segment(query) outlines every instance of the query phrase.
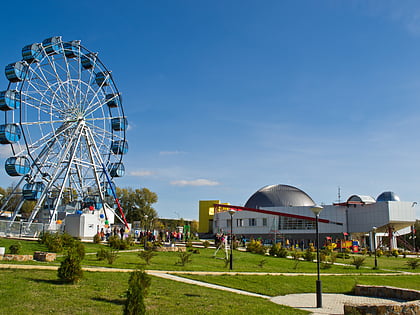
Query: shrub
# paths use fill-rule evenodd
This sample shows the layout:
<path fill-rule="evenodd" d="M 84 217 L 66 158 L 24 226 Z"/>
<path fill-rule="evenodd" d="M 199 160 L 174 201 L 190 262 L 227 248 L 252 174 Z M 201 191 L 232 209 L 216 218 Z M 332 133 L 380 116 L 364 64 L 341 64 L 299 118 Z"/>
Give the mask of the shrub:
<path fill-rule="evenodd" d="M 292 250 L 291 253 L 292 258 L 297 261 L 299 261 L 300 257 L 301 257 L 301 253 L 295 250 Z"/>
<path fill-rule="evenodd" d="M 97 259 L 101 261 L 106 259 L 107 255 L 107 251 L 108 252 L 106 249 L 103 248 L 99 249 L 99 250 L 96 255 Z"/>
<path fill-rule="evenodd" d="M 364 264 L 365 258 L 366 257 L 354 257 L 353 255 L 353 261 L 354 262 L 350 263 L 356 267 L 356 269 L 358 269 Z"/>
<path fill-rule="evenodd" d="M 311 262 L 315 259 L 315 255 L 310 249 L 309 247 L 305 252 L 304 251 L 303 257 L 305 261 L 309 261 Z"/>
<path fill-rule="evenodd" d="M 186 247 L 192 247 L 193 245 L 191 240 L 189 240 L 185 243 L 186 245 Z"/>
<path fill-rule="evenodd" d="M 132 247 L 133 241 L 133 239 L 129 237 L 126 237 L 128 238 L 122 240 L 119 236 L 115 235 L 108 237 L 108 243 L 111 248 L 119 250 L 122 250 L 129 249 L 131 245 Z"/>
<path fill-rule="evenodd" d="M 192 253 L 180 251 L 178 253 L 179 261 L 176 262 L 177 265 L 185 266 L 186 264 L 191 262 L 192 261 L 191 258 Z"/>
<path fill-rule="evenodd" d="M 246 247 L 246 251 L 253 253 L 260 254 L 264 255 L 266 252 L 266 250 L 263 244 L 260 242 L 252 239 L 247 245 Z"/>
<path fill-rule="evenodd" d="M 126 294 L 127 298 L 125 302 L 123 314 L 126 315 L 135 315 L 146 314 L 146 308 L 144 302 L 146 296 L 151 283 L 151 277 L 143 271 L 136 270 L 130 274 L 130 277 L 128 283 L 129 286 Z"/>
<path fill-rule="evenodd" d="M 63 245 L 63 241 L 61 237 L 58 233 L 52 233 L 47 232 L 43 233 L 40 239 L 40 243 L 46 245 L 49 251 L 58 253 L 63 251 L 64 246 Z"/>
<path fill-rule="evenodd" d="M 118 257 L 118 252 L 117 250 L 109 249 L 111 250 L 107 251 L 106 258 L 108 262 L 108 264 L 112 265 Z"/>
<path fill-rule="evenodd" d="M 415 258 L 411 258 L 413 259 L 408 259 L 408 261 L 406 263 L 410 268 L 414 270 L 415 269 L 420 265 L 420 260 Z"/>
<path fill-rule="evenodd" d="M 118 257 L 118 251 L 112 250 L 114 249 L 107 250 L 103 248 L 102 248 L 97 252 L 96 257 L 101 261 L 106 259 L 107 260 L 109 264 L 113 264 Z"/>
<path fill-rule="evenodd" d="M 286 258 L 288 253 L 287 254 L 287 250 L 283 247 L 282 247 L 280 243 L 279 243 L 272 245 L 269 250 L 269 254 L 272 256 L 278 257 L 281 258 Z"/>
<path fill-rule="evenodd" d="M 73 247 L 68 249 L 67 254 L 64 260 L 62 261 L 58 270 L 58 278 L 62 280 L 63 282 L 67 283 L 71 283 L 73 284 L 78 282 L 83 276 L 83 272 L 81 266 L 81 260 L 78 254 L 76 249 Z"/>
<path fill-rule="evenodd" d="M 207 240 L 206 240 L 202 242 L 202 245 L 205 247 L 203 248 L 208 248 L 210 246 L 210 242 Z"/>
<path fill-rule="evenodd" d="M 18 242 L 18 243 L 10 245 L 9 248 L 10 253 L 13 254 L 19 254 L 19 253 L 21 250 L 22 246 L 20 242 Z"/>
<path fill-rule="evenodd" d="M 267 260 L 266 259 L 262 259 L 258 264 L 259 267 L 261 268 L 265 267 L 264 266 L 267 262 Z"/>
<path fill-rule="evenodd" d="M 138 254 L 139 257 L 144 260 L 146 265 L 150 265 L 151 259 L 158 254 L 152 251 L 154 250 L 144 250 Z"/>
<path fill-rule="evenodd" d="M 397 258 L 399 254 L 399 251 L 397 249 L 393 249 L 391 253 L 393 254 L 391 255 Z"/>
<path fill-rule="evenodd" d="M 97 244 L 101 243 L 101 237 L 99 233 L 98 233 L 94 235 L 93 239 L 93 243 Z"/>

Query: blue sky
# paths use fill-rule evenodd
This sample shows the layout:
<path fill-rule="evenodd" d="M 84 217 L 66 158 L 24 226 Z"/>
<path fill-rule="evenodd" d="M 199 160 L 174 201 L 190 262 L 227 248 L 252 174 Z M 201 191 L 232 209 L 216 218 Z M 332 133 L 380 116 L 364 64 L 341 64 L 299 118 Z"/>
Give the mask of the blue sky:
<path fill-rule="evenodd" d="M 243 0 L 221 1 L 178 1 L 174 0 L 133 1 L 25 1 L 3 3 L 0 59 L 4 66 L 20 58 L 22 46 L 59 34 L 66 40 L 80 39 L 85 47 L 98 52 L 101 60 L 112 72 L 118 88 L 123 93 L 124 109 L 130 123 L 128 138 L 130 150 L 124 161 L 127 175 L 116 182 L 119 187 L 146 187 L 158 194 L 159 200 L 155 207 L 161 217 L 198 218 L 198 201 L 212 199 L 242 206 L 257 189 L 270 184 L 289 184 L 304 190 L 318 203 L 331 203 L 337 201 L 337 188 L 341 186 L 342 200 L 353 194 L 378 196 L 382 191 L 393 190 L 405 201 L 420 201 L 420 4 L 416 1 L 251 1 Z M 12 181 L 2 170 L 0 184 L 7 187 Z M 7 80 L 3 74 L 0 83 L 6 90 Z"/>

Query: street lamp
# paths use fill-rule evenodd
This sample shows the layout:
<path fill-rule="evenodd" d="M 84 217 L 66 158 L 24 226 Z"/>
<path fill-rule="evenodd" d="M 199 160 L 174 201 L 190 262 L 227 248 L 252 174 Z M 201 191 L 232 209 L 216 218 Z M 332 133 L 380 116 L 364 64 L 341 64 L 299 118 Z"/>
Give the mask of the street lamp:
<path fill-rule="evenodd" d="M 377 264 L 377 257 L 376 240 L 376 235 L 377 227 L 373 227 L 372 230 L 373 231 L 372 235 L 373 239 L 374 255 L 374 268 L 375 270 L 378 269 Z"/>
<path fill-rule="evenodd" d="M 144 216 L 144 231 L 143 236 L 144 234 L 143 238 L 144 236 L 144 248 L 146 248 L 147 244 L 148 234 L 146 229 L 147 225 L 147 222 L 148 216 L 146 213 Z"/>
<path fill-rule="evenodd" d="M 229 212 L 231 219 L 231 223 L 230 240 L 231 241 L 230 248 L 230 270 L 234 269 L 233 268 L 233 216 L 237 210 L 231 209 L 227 211 Z"/>
<path fill-rule="evenodd" d="M 316 294 L 317 308 L 322 308 L 322 284 L 320 278 L 320 268 L 319 241 L 319 226 L 318 221 L 320 212 L 323 210 L 323 206 L 314 205 L 311 209 L 314 214 L 315 214 L 316 220 L 316 238 L 317 258 L 317 273 L 316 290 Z"/>

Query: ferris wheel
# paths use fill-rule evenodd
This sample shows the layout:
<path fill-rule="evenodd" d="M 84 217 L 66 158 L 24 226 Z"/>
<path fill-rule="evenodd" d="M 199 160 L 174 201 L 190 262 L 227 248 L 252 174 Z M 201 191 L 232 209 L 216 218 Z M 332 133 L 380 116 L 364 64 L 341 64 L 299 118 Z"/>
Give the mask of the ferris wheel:
<path fill-rule="evenodd" d="M 124 215 L 115 196 L 115 186 L 113 179 L 123 176 L 125 172 L 121 157 L 129 151 L 126 136 L 128 124 L 123 109 L 121 96 L 116 86 L 111 73 L 100 60 L 97 53 L 93 53 L 81 45 L 79 41 L 63 41 L 61 36 L 55 36 L 38 43 L 28 45 L 22 48 L 22 60 L 6 65 L 5 73 L 9 83 L 7 90 L 0 92 L 0 110 L 4 112 L 4 124 L 0 125 L 0 143 L 11 147 L 11 154 L 5 163 L 5 170 L 9 176 L 20 178 L 18 182 L 0 210 L 4 211 L 14 197 L 19 196 L 19 201 L 14 209 L 11 221 L 15 220 L 25 201 L 34 201 L 35 205 L 28 220 L 31 224 L 43 211 L 44 215 L 43 220 L 51 224 L 57 220 L 57 211 L 67 203 L 77 203 L 86 205 L 89 200 L 91 209 L 105 207 L 109 196 L 113 194 L 121 214 L 115 213 L 120 220 L 125 222 Z"/>

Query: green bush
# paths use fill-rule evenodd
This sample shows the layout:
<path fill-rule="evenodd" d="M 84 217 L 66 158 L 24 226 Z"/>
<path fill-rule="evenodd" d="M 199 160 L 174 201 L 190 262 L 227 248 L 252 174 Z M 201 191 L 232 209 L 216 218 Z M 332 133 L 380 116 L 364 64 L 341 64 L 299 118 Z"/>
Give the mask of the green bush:
<path fill-rule="evenodd" d="M 360 269 L 360 267 L 364 264 L 365 258 L 366 257 L 357 257 L 353 256 L 353 261 L 350 263 L 356 267 L 356 269 Z"/>
<path fill-rule="evenodd" d="M 246 251 L 253 253 L 260 254 L 264 255 L 266 253 L 266 249 L 263 244 L 259 241 L 253 239 L 247 244 L 246 248 Z"/>
<path fill-rule="evenodd" d="M 114 262 L 118 257 L 118 251 L 112 250 L 114 249 L 107 250 L 103 248 L 101 248 L 97 253 L 96 255 L 97 259 L 101 261 L 106 259 L 107 260 L 109 264 L 113 264 Z"/>
<path fill-rule="evenodd" d="M 282 247 L 280 243 L 276 243 L 270 247 L 269 252 L 270 256 L 274 256 L 280 258 L 286 258 L 288 253 L 286 249 L 283 247 Z"/>
<path fill-rule="evenodd" d="M 178 252 L 179 261 L 176 262 L 177 265 L 185 266 L 186 264 L 191 262 L 192 261 L 191 258 L 192 253 L 181 251 Z"/>
<path fill-rule="evenodd" d="M 202 245 L 205 247 L 203 248 L 208 248 L 210 246 L 210 242 L 207 240 L 206 240 L 202 242 Z"/>
<path fill-rule="evenodd" d="M 308 249 L 306 249 L 303 255 L 304 260 L 307 261 L 312 262 L 315 258 L 315 253 L 313 253 L 310 249 L 309 247 Z"/>
<path fill-rule="evenodd" d="M 415 258 L 411 258 L 413 259 L 408 259 L 406 263 L 410 268 L 414 270 L 415 269 L 420 265 L 420 260 Z"/>
<path fill-rule="evenodd" d="M 66 283 L 70 283 L 72 284 L 76 283 L 83 277 L 83 273 L 81 265 L 81 259 L 78 253 L 76 248 L 72 247 L 68 249 L 67 254 L 64 260 L 62 261 L 58 270 L 58 278 L 62 281 Z"/>
<path fill-rule="evenodd" d="M 10 245 L 9 248 L 9 252 L 12 254 L 16 255 L 20 253 L 22 246 L 20 242 L 18 242 L 18 243 Z"/>
<path fill-rule="evenodd" d="M 101 242 L 101 237 L 99 233 L 98 233 L 94 235 L 93 239 L 93 243 L 98 244 L 102 243 Z"/>
<path fill-rule="evenodd" d="M 140 252 L 138 255 L 140 258 L 144 260 L 146 265 L 150 265 L 150 263 L 153 257 L 154 257 L 158 254 L 152 251 L 154 250 L 148 249 L 150 250 L 145 250 Z"/>
<path fill-rule="evenodd" d="M 136 270 L 130 274 L 130 277 L 128 283 L 129 287 L 126 294 L 127 298 L 125 302 L 123 314 L 126 315 L 141 315 L 146 314 L 146 309 L 144 301 L 151 283 L 151 277 L 143 271 Z"/>
<path fill-rule="evenodd" d="M 99 250 L 96 255 L 97 259 L 101 261 L 106 259 L 107 257 L 107 253 L 108 251 L 106 249 L 103 248 L 99 249 Z"/>
<path fill-rule="evenodd" d="M 108 237 L 108 243 L 111 248 L 119 250 L 125 250 L 130 248 L 134 243 L 133 239 L 129 237 L 126 237 L 128 238 L 122 240 L 119 236 L 115 235 Z"/>

